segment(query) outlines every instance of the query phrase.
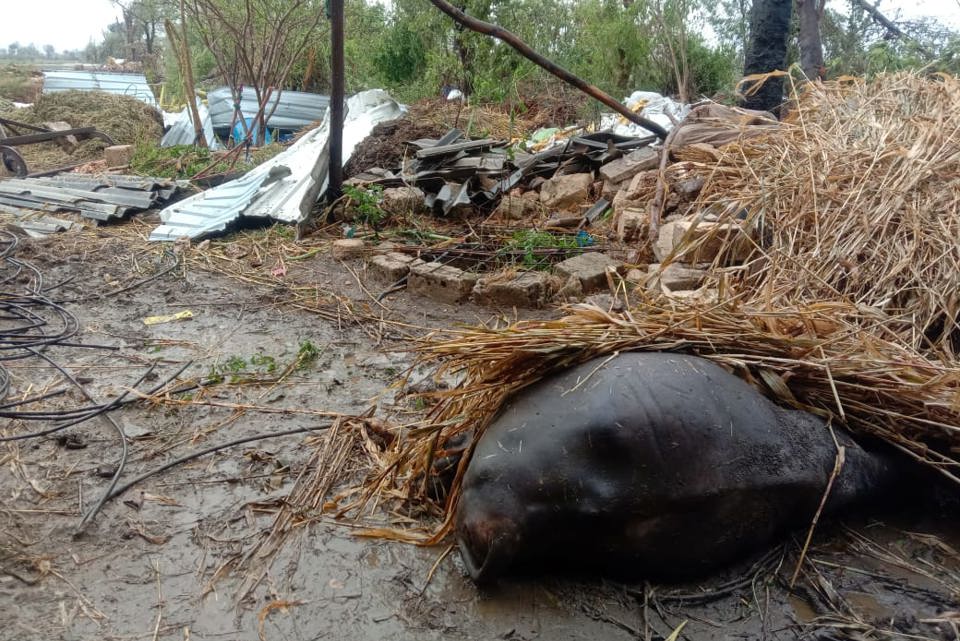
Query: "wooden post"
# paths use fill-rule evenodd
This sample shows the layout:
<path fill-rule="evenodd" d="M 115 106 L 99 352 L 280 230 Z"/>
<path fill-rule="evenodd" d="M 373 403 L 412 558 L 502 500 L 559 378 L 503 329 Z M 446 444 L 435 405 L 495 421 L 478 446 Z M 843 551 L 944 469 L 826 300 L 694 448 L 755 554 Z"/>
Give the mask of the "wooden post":
<path fill-rule="evenodd" d="M 342 132 L 344 116 L 344 7 L 343 0 L 329 0 L 331 27 L 331 79 L 329 153 L 329 177 L 327 195 L 327 203 L 332 203 L 341 196 L 343 175 L 342 148 Z"/>

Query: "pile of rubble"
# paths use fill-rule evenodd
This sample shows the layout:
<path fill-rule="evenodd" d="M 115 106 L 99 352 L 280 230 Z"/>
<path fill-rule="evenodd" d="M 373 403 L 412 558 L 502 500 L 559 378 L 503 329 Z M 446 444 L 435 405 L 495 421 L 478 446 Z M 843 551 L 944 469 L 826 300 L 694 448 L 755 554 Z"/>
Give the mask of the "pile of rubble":
<path fill-rule="evenodd" d="M 620 244 L 603 254 L 588 246 L 553 267 L 553 275 L 530 271 L 479 275 L 440 260 L 429 262 L 399 246 L 371 257 L 371 269 L 389 282 L 407 282 L 409 289 L 446 302 L 473 302 L 537 307 L 554 297 L 573 297 L 607 288 L 615 276 L 624 276 L 629 283 L 680 297 L 710 297 L 716 294 L 704 288 L 709 266 L 743 263 L 755 246 L 756 229 L 746 216 L 698 210 L 697 199 L 707 180 L 703 168 L 715 164 L 724 145 L 766 132 L 778 122 L 772 115 L 709 104 L 692 109 L 663 146 L 655 138 L 576 130 L 555 133 L 547 145 L 540 143 L 519 148 L 504 141 L 486 138 L 470 140 L 455 128 L 441 138 L 408 141 L 415 152 L 393 168 L 371 167 L 347 181 L 358 187 L 383 187 L 380 207 L 393 215 L 432 213 L 441 217 L 464 216 L 477 211 L 488 213 L 486 221 L 570 233 L 589 229 L 596 233 L 597 221 L 612 209 L 608 238 Z M 362 241 L 347 240 L 334 250 L 342 256 L 361 249 Z M 651 220 L 658 222 L 651 240 Z M 666 146 L 670 157 L 661 158 Z"/>

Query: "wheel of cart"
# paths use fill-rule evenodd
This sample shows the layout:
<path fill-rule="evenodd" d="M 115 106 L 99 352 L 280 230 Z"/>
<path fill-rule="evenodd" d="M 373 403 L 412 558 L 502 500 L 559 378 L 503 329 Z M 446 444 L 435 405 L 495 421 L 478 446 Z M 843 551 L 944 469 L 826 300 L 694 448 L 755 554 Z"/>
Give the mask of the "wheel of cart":
<path fill-rule="evenodd" d="M 52 141 L 71 136 L 78 140 L 82 139 L 97 138 L 103 140 L 109 145 L 116 144 L 111 137 L 93 127 L 87 127 L 59 130 L 54 130 L 0 117 L 0 161 L 7 170 L 20 177 L 27 176 L 29 172 L 26 162 L 14 147 Z M 17 135 L 8 135 L 8 130 Z M 32 133 L 21 133 L 25 130 Z"/>

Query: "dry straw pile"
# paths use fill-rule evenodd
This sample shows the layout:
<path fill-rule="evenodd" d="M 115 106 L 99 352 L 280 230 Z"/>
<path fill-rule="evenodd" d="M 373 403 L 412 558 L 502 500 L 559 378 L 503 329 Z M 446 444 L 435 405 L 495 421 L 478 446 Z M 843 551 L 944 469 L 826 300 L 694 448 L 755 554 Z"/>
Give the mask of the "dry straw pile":
<path fill-rule="evenodd" d="M 697 205 L 702 212 L 748 212 L 748 224 L 758 230 L 751 257 L 741 266 L 714 265 L 713 282 L 719 289 L 719 303 L 706 305 L 656 296 L 630 300 L 628 313 L 612 313 L 585 305 L 572 307 L 568 316 L 558 321 L 522 322 L 503 329 L 473 329 L 433 339 L 422 347 L 425 359 L 440 359 L 439 372 L 460 372 L 464 383 L 440 396 L 426 426 L 398 439 L 391 458 L 369 485 L 370 496 L 423 496 L 425 472 L 452 436 L 472 428 L 480 433 L 509 395 L 553 371 L 597 356 L 627 350 L 683 350 L 718 361 L 786 404 L 807 409 L 860 432 L 876 435 L 960 483 L 960 369 L 956 356 L 960 335 L 957 325 L 960 246 L 960 83 L 953 77 L 900 74 L 879 77 L 871 82 L 849 79 L 807 86 L 795 94 L 792 113 L 783 126 L 766 135 L 724 147 L 719 162 L 682 162 L 670 169 L 698 173 L 708 178 Z M 444 525 L 431 533 L 437 539 L 447 531 L 457 498 L 456 482 L 444 508 Z"/>

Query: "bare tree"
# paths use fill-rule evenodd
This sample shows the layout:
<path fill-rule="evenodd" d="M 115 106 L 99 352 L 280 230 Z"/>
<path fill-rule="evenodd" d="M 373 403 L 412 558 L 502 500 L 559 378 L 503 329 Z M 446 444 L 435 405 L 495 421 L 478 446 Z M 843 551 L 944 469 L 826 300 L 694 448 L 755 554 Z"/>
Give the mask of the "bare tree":
<path fill-rule="evenodd" d="M 214 55 L 218 69 L 234 95 L 235 101 L 239 101 L 241 85 L 253 86 L 259 106 L 257 143 L 262 144 L 265 134 L 265 124 L 278 103 L 280 95 L 292 69 L 312 39 L 325 16 L 322 3 L 315 0 L 187 0 L 187 5 L 203 43 Z M 271 98 L 276 98 L 272 109 L 265 111 Z"/>

